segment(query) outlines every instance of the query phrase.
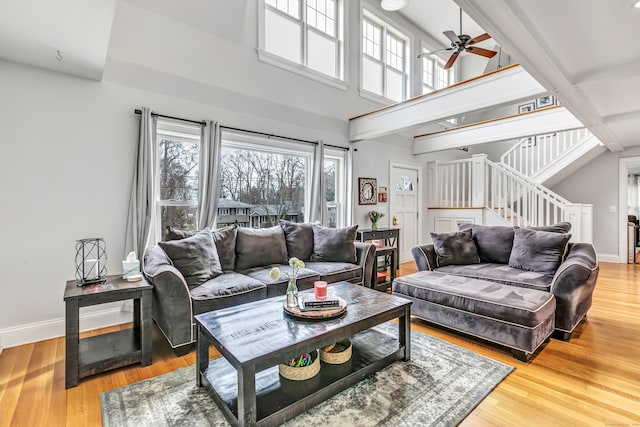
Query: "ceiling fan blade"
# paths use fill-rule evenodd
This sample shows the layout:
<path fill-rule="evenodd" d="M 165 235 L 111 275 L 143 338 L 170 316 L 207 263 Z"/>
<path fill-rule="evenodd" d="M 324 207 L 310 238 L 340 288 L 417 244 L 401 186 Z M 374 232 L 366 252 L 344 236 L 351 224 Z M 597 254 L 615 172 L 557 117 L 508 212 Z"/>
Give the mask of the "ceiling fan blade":
<path fill-rule="evenodd" d="M 457 34 L 456 36 L 455 32 L 448 30 L 449 31 L 444 31 L 443 34 L 450 40 L 454 43 L 462 44 L 462 42 L 459 38 Z"/>
<path fill-rule="evenodd" d="M 495 51 L 490 50 L 472 46 L 467 48 L 466 47 L 466 51 L 489 58 L 491 58 L 497 54 L 497 52 Z"/>
<path fill-rule="evenodd" d="M 424 52 L 417 55 L 417 58 L 422 58 L 441 51 L 446 51 L 453 50 L 453 48 L 449 47 L 450 48 L 445 48 L 432 51 L 428 52 Z"/>
<path fill-rule="evenodd" d="M 457 51 L 453 53 L 447 62 L 444 67 L 444 69 L 448 69 L 452 67 L 460 52 Z"/>
<path fill-rule="evenodd" d="M 487 33 L 485 33 L 476 37 L 475 37 L 468 42 L 468 44 L 473 44 L 478 43 L 491 38 L 491 36 Z"/>

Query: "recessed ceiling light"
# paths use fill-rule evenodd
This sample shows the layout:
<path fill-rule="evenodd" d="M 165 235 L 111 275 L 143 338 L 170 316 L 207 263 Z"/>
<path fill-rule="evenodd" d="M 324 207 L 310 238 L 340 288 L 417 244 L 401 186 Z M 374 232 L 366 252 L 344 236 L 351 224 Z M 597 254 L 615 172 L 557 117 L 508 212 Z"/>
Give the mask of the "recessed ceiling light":
<path fill-rule="evenodd" d="M 631 7 L 640 9 L 640 0 L 636 0 L 638 1 L 634 1 L 634 3 L 632 3 Z"/>
<path fill-rule="evenodd" d="M 407 5 L 407 4 L 409 0 L 381 0 L 381 6 L 384 10 L 391 11 L 395 11 L 400 9 Z"/>

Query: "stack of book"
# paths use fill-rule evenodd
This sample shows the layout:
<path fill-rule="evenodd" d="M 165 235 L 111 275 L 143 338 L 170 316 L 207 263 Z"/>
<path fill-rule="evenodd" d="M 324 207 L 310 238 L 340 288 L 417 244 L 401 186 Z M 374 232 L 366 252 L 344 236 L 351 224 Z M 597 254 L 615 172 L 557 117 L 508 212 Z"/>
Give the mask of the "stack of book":
<path fill-rule="evenodd" d="M 335 309 L 340 308 L 340 301 L 337 299 L 327 299 L 323 300 L 309 299 L 304 299 L 300 298 L 299 303 L 299 307 L 301 311 L 322 310 L 331 310 Z"/>

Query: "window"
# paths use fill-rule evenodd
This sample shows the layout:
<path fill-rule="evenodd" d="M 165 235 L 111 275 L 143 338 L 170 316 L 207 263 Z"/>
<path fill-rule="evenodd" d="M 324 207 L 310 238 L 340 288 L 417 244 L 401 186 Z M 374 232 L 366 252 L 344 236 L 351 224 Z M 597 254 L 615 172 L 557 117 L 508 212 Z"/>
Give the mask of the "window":
<path fill-rule="evenodd" d="M 301 66 L 318 76 L 332 79 L 343 80 L 343 21 L 342 16 L 343 0 L 264 0 L 264 16 L 262 24 L 259 54 L 261 59 L 284 67 L 290 70 L 300 72 L 299 68 L 292 68 L 288 65 Z"/>
<path fill-rule="evenodd" d="M 362 65 L 361 88 L 367 91 L 397 101 L 401 101 L 407 98 L 409 82 L 408 65 L 409 40 L 407 36 L 365 11 L 362 26 Z"/>
<path fill-rule="evenodd" d="M 433 92 L 432 91 L 444 88 L 455 83 L 455 72 L 453 67 L 447 70 L 444 70 L 445 62 L 438 58 L 434 57 L 423 57 L 422 65 L 423 64 L 422 94 Z M 427 50 L 423 48 L 423 52 L 427 53 Z"/>
<path fill-rule="evenodd" d="M 333 149 L 325 147 L 324 168 L 325 187 L 326 197 L 326 204 L 325 225 L 329 227 L 342 227 L 347 225 L 346 198 L 346 163 L 345 158 L 346 154 L 345 150 Z"/>
<path fill-rule="evenodd" d="M 201 128 L 197 125 L 192 125 L 170 121 L 158 120 L 157 129 L 157 165 L 158 171 L 156 175 L 158 192 L 157 197 L 157 216 L 159 220 L 155 232 L 156 240 L 164 240 L 167 225 L 183 229 L 195 230 L 197 226 L 196 222 L 197 214 L 199 167 L 199 161 L 201 142 Z"/>

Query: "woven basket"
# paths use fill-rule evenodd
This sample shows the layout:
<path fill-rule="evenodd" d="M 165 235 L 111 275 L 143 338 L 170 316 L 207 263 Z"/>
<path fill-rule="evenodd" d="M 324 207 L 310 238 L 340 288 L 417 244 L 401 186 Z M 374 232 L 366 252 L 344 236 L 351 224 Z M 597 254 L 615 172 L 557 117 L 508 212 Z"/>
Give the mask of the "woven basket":
<path fill-rule="evenodd" d="M 324 362 L 330 364 L 340 364 L 345 363 L 351 359 L 352 353 L 352 346 L 350 341 L 348 339 L 341 341 L 337 342 L 336 345 L 342 345 L 347 347 L 339 352 L 331 352 L 323 350 L 328 347 L 320 349 L 320 359 Z"/>
<path fill-rule="evenodd" d="M 280 375 L 287 379 L 295 381 L 300 381 L 309 379 L 317 375 L 320 370 L 320 360 L 318 356 L 318 352 L 317 350 L 311 353 L 312 362 L 310 365 L 303 367 L 293 367 L 286 364 L 279 364 L 279 371 Z"/>

